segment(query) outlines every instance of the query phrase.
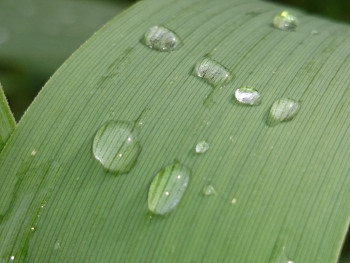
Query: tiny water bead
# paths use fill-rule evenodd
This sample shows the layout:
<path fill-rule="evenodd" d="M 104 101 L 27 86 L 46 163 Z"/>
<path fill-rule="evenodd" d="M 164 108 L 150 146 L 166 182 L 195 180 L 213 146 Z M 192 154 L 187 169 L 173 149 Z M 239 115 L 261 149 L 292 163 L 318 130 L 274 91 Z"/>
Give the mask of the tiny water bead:
<path fill-rule="evenodd" d="M 206 185 L 203 189 L 203 195 L 208 196 L 215 195 L 216 193 L 216 192 L 213 186 L 211 185 Z"/>
<path fill-rule="evenodd" d="M 249 87 L 244 87 L 237 89 L 235 92 L 235 97 L 238 102 L 244 104 L 253 106 L 258 105 L 261 103 L 261 98 L 259 93 L 256 89 Z"/>
<path fill-rule="evenodd" d="M 93 145 L 93 156 L 109 171 L 117 173 L 126 173 L 130 171 L 135 163 L 141 151 L 141 147 L 138 141 L 138 132 L 135 128 L 135 122 L 117 121 L 111 121 L 102 126 L 97 132 L 94 138 Z"/>
<path fill-rule="evenodd" d="M 292 99 L 287 98 L 283 98 L 274 102 L 270 110 L 269 115 L 267 120 L 267 124 L 271 126 L 274 126 L 281 122 L 286 122 L 291 120 L 296 116 L 300 109 L 300 104 L 296 101 Z"/>
<path fill-rule="evenodd" d="M 296 28 L 298 24 L 298 22 L 297 18 L 293 15 L 286 11 L 284 11 L 280 14 L 275 16 L 273 22 L 274 27 L 285 31 L 294 31 Z"/>
<path fill-rule="evenodd" d="M 185 166 L 177 162 L 168 166 L 158 173 L 153 180 L 150 186 L 148 194 L 148 207 L 149 211 L 155 214 L 162 215 L 166 214 L 172 210 L 177 206 L 186 190 L 189 182 L 190 174 L 190 170 Z"/>
<path fill-rule="evenodd" d="M 154 26 L 150 28 L 149 28 L 147 32 L 144 35 L 142 42 L 147 46 L 152 49 L 154 49 L 158 51 L 168 52 L 173 51 L 181 47 L 182 43 L 182 42 L 178 36 L 172 31 L 164 27 L 160 26 Z"/>
<path fill-rule="evenodd" d="M 281 246 L 275 245 L 275 247 L 272 253 L 269 263 L 294 263 L 293 261 L 289 259 L 289 258 L 286 254 L 286 250 L 285 246 L 279 247 Z"/>
<path fill-rule="evenodd" d="M 196 149 L 196 153 L 200 154 L 205 153 L 208 149 L 209 151 L 209 147 L 210 147 L 208 143 L 205 141 L 200 141 L 196 146 L 195 151 Z"/>
<path fill-rule="evenodd" d="M 202 78 L 214 87 L 219 87 L 224 85 L 230 81 L 232 77 L 230 71 L 223 66 L 217 62 L 209 58 L 205 57 L 196 63 L 193 74 L 198 77 Z"/>

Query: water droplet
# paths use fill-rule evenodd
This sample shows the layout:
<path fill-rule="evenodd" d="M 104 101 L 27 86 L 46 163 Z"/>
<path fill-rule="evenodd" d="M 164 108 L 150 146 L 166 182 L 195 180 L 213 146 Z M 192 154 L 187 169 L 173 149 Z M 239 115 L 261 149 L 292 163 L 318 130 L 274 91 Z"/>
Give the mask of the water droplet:
<path fill-rule="evenodd" d="M 196 149 L 196 153 L 201 154 L 206 152 L 209 148 L 209 144 L 205 141 L 200 141 L 196 146 L 195 151 Z"/>
<path fill-rule="evenodd" d="M 252 105 L 250 106 L 259 105 L 261 102 L 261 98 L 259 93 L 256 89 L 248 87 L 244 87 L 237 89 L 235 92 L 235 97 L 237 101 L 243 104 Z"/>
<path fill-rule="evenodd" d="M 293 263 L 293 261 L 289 259 L 289 258 L 286 254 L 285 250 L 286 250 L 285 246 L 281 246 L 281 244 L 277 243 L 276 244 L 271 255 L 269 263 Z"/>
<path fill-rule="evenodd" d="M 203 195 L 208 196 L 217 194 L 216 193 L 216 192 L 213 186 L 212 185 L 208 185 L 204 187 L 203 190 Z"/>
<path fill-rule="evenodd" d="M 135 163 L 141 151 L 141 147 L 138 141 L 138 133 L 135 127 L 135 122 L 115 121 L 111 121 L 101 127 L 96 134 L 93 143 L 93 155 L 108 171 L 119 173 L 126 173 L 130 171 Z"/>
<path fill-rule="evenodd" d="M 34 149 L 33 151 L 32 149 L 31 156 L 35 156 L 37 153 L 38 152 Z"/>
<path fill-rule="evenodd" d="M 31 227 L 31 231 L 35 231 L 35 227 Z"/>
<path fill-rule="evenodd" d="M 145 34 L 142 42 L 147 46 L 158 51 L 166 51 L 168 52 L 173 51 L 181 47 L 181 41 L 179 37 L 172 31 L 164 27 L 160 26 L 154 26 L 150 28 L 149 28 L 147 32 Z"/>
<path fill-rule="evenodd" d="M 59 240 L 56 240 L 55 244 L 54 245 L 54 250 L 59 250 L 61 248 L 61 244 L 60 244 Z"/>
<path fill-rule="evenodd" d="M 297 18 L 286 11 L 284 11 L 280 14 L 275 16 L 273 22 L 274 27 L 285 31 L 293 31 L 296 29 L 298 22 Z"/>
<path fill-rule="evenodd" d="M 270 112 L 267 120 L 267 124 L 270 126 L 274 126 L 281 122 L 284 122 L 292 120 L 296 115 L 298 112 L 300 108 L 300 104 L 294 100 L 286 98 L 282 98 L 274 102 L 270 110 Z"/>
<path fill-rule="evenodd" d="M 163 215 L 169 212 L 175 208 L 178 204 L 182 197 L 188 185 L 189 180 L 190 176 L 190 170 L 186 167 L 177 162 L 173 164 L 168 166 L 158 173 L 153 180 L 149 189 L 148 198 L 148 207 L 151 212 L 155 214 Z"/>
<path fill-rule="evenodd" d="M 234 198 L 231 200 L 231 204 L 236 204 L 237 200 L 238 199 Z"/>
<path fill-rule="evenodd" d="M 311 35 L 318 35 L 321 33 L 317 30 L 312 30 L 311 33 Z"/>
<path fill-rule="evenodd" d="M 10 258 L 10 261 L 13 261 L 15 258 L 16 257 L 12 255 Z"/>
<path fill-rule="evenodd" d="M 227 69 L 223 66 L 217 62 L 209 58 L 205 57 L 198 61 L 194 68 L 194 72 L 193 73 L 194 75 L 204 79 L 205 80 L 210 84 L 215 87 L 222 86 L 230 81 L 231 77 L 231 74 L 228 69 Z"/>

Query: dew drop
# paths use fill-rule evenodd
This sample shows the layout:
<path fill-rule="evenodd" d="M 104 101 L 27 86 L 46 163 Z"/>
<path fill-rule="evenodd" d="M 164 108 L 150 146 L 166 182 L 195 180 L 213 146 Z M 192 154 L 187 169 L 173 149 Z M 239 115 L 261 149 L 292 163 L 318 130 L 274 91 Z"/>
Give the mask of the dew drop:
<path fill-rule="evenodd" d="M 15 256 L 12 255 L 10 258 L 10 261 L 14 261 L 15 257 Z"/>
<path fill-rule="evenodd" d="M 205 141 L 200 141 L 196 146 L 195 151 L 196 149 L 196 153 L 200 154 L 205 153 L 208 149 L 209 151 L 209 147 L 210 147 L 208 143 Z"/>
<path fill-rule="evenodd" d="M 231 79 L 231 74 L 228 69 L 227 69 L 223 66 L 217 62 L 209 58 L 205 57 L 198 61 L 194 68 L 194 70 L 193 74 L 198 77 L 202 78 L 214 87 L 219 87 L 224 85 L 230 81 Z"/>
<path fill-rule="evenodd" d="M 270 261 L 268 262 L 273 263 L 294 263 L 287 255 L 285 250 L 286 250 L 285 246 L 282 246 L 281 248 L 280 244 L 276 244 L 273 251 L 271 255 Z"/>
<path fill-rule="evenodd" d="M 216 193 L 216 192 L 213 186 L 212 185 L 208 185 L 204 187 L 203 190 L 202 194 L 206 196 L 215 195 Z"/>
<path fill-rule="evenodd" d="M 317 30 L 312 30 L 311 33 L 311 35 L 318 35 L 321 33 Z"/>
<path fill-rule="evenodd" d="M 31 156 L 35 156 L 37 154 L 37 150 L 34 149 L 33 151 L 32 149 Z"/>
<path fill-rule="evenodd" d="M 275 16 L 273 22 L 274 27 L 285 31 L 293 31 L 296 29 L 298 22 L 297 18 L 286 11 L 284 11 L 280 14 Z"/>
<path fill-rule="evenodd" d="M 109 171 L 117 173 L 126 173 L 130 171 L 136 162 L 141 150 L 141 147 L 138 141 L 138 133 L 135 127 L 135 122 L 115 121 L 111 121 L 102 126 L 96 133 L 93 143 L 93 155 L 103 166 L 103 167 Z"/>
<path fill-rule="evenodd" d="M 290 99 L 286 98 L 282 98 L 274 102 L 270 110 L 269 115 L 267 120 L 267 124 L 270 126 L 274 126 L 281 122 L 284 122 L 292 120 L 300 110 L 300 105 L 297 101 Z"/>
<path fill-rule="evenodd" d="M 56 240 L 55 244 L 54 245 L 54 250 L 59 250 L 61 248 L 61 244 L 60 244 L 59 240 Z"/>
<path fill-rule="evenodd" d="M 234 204 L 232 205 L 236 204 L 237 200 L 238 199 L 234 198 L 231 200 L 231 204 Z"/>
<path fill-rule="evenodd" d="M 152 49 L 154 49 L 158 51 L 166 51 L 168 52 L 173 51 L 181 47 L 181 41 L 179 37 L 172 31 L 164 27 L 160 26 L 154 26 L 148 29 L 148 30 L 145 34 L 142 41 L 145 45 Z"/>
<path fill-rule="evenodd" d="M 256 89 L 248 87 L 244 87 L 237 89 L 235 92 L 235 97 L 237 101 L 243 104 L 249 105 L 253 106 L 258 105 L 261 103 L 261 98 L 259 93 Z"/>
<path fill-rule="evenodd" d="M 168 166 L 158 173 L 153 180 L 149 189 L 148 196 L 148 207 L 149 211 L 155 214 L 162 215 L 166 214 L 172 210 L 177 206 L 181 199 L 188 185 L 189 180 L 190 176 L 190 170 L 185 166 L 177 162 L 173 164 Z"/>

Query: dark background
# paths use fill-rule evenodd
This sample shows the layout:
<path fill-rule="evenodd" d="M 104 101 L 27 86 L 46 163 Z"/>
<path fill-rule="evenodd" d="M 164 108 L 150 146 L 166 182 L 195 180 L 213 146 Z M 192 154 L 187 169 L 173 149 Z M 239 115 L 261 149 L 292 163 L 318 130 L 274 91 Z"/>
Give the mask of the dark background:
<path fill-rule="evenodd" d="M 136 1 L 131 0 L 3 0 L 0 3 L 0 82 L 4 89 L 11 108 L 17 121 L 18 121 L 41 88 L 55 71 L 78 47 L 104 24 L 117 14 Z M 270 0 L 270 2 L 283 3 L 329 19 L 349 23 L 350 19 L 350 0 Z M 349 237 L 344 246 L 341 263 L 350 262 L 350 242 Z M 46 23 L 50 29 L 57 28 L 52 32 L 47 32 L 43 27 Z M 57 10 L 62 11 L 60 16 L 56 16 Z M 74 22 L 74 14 L 80 17 Z"/>

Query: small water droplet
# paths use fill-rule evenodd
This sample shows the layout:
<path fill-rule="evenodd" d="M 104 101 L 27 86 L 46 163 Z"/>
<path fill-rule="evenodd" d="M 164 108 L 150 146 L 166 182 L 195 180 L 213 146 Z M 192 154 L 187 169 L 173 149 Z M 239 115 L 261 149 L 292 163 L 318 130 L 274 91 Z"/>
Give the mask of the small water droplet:
<path fill-rule="evenodd" d="M 232 205 L 236 204 L 237 200 L 238 199 L 234 198 L 231 200 L 231 204 L 234 204 Z"/>
<path fill-rule="evenodd" d="M 298 24 L 298 21 L 296 17 L 292 15 L 289 12 L 285 11 L 284 11 L 280 14 L 275 16 L 273 22 L 274 27 L 285 31 L 294 31 L 296 28 Z"/>
<path fill-rule="evenodd" d="M 311 33 L 311 35 L 318 35 L 321 33 L 317 30 L 312 30 Z"/>
<path fill-rule="evenodd" d="M 280 245 L 282 244 L 277 243 L 276 244 L 271 255 L 270 261 L 268 262 L 273 263 L 293 263 L 293 262 L 286 254 L 286 250 L 285 246 Z"/>
<path fill-rule="evenodd" d="M 216 193 L 216 192 L 213 186 L 212 185 L 208 185 L 204 187 L 203 190 L 203 195 L 208 196 L 217 194 Z"/>
<path fill-rule="evenodd" d="M 32 149 L 31 156 L 35 156 L 37 153 L 38 152 L 34 149 L 33 151 Z"/>
<path fill-rule="evenodd" d="M 168 166 L 158 173 L 153 180 L 149 189 L 148 198 L 148 208 L 152 213 L 156 214 L 163 215 L 171 211 L 177 206 L 181 199 L 188 185 L 189 180 L 190 176 L 190 170 L 185 166 L 177 162 L 173 164 Z"/>
<path fill-rule="evenodd" d="M 251 105 L 252 106 L 259 105 L 261 102 L 261 98 L 259 93 L 256 89 L 248 87 L 244 87 L 237 89 L 235 92 L 235 97 L 237 101 L 243 104 Z"/>
<path fill-rule="evenodd" d="M 231 74 L 228 69 L 227 69 L 223 66 L 214 60 L 211 59 L 207 57 L 205 57 L 196 63 L 193 74 L 196 76 L 205 80 L 214 87 L 218 87 L 222 86 L 226 84 L 230 81 L 232 77 Z"/>
<path fill-rule="evenodd" d="M 15 257 L 15 256 L 12 255 L 10 258 L 10 261 L 14 261 Z"/>
<path fill-rule="evenodd" d="M 196 146 L 195 151 L 196 149 L 196 153 L 200 154 L 204 153 L 208 150 L 210 146 L 209 145 L 206 141 L 200 141 Z"/>
<path fill-rule="evenodd" d="M 135 127 L 135 122 L 115 121 L 111 121 L 102 126 L 96 133 L 93 143 L 93 156 L 109 171 L 119 173 L 126 173 L 130 171 L 135 163 L 141 151 L 141 147 L 138 141 L 138 133 Z"/>
<path fill-rule="evenodd" d="M 181 47 L 181 41 L 179 37 L 172 31 L 164 27 L 160 26 L 154 26 L 148 29 L 148 30 L 145 34 L 142 41 L 145 45 L 152 49 L 154 49 L 158 51 L 166 51 L 168 52 L 173 51 Z"/>
<path fill-rule="evenodd" d="M 292 120 L 300 110 L 300 105 L 297 101 L 290 99 L 286 98 L 282 98 L 274 102 L 270 110 L 269 115 L 267 120 L 267 124 L 270 126 L 274 126 L 281 122 L 284 122 Z"/>
<path fill-rule="evenodd" d="M 60 244 L 59 240 L 57 240 L 54 245 L 54 250 L 59 250 L 61 248 L 61 244 Z"/>
<path fill-rule="evenodd" d="M 35 231 L 35 227 L 31 227 L 31 231 Z"/>

